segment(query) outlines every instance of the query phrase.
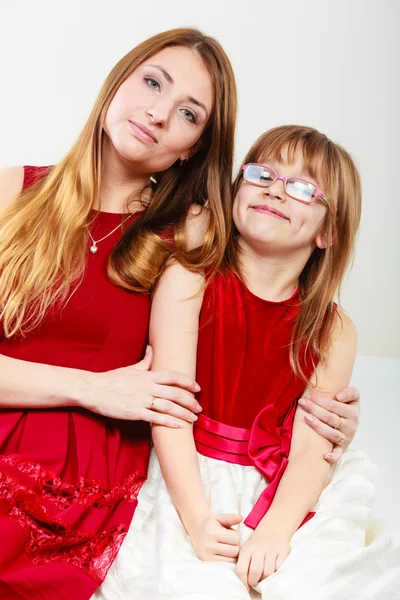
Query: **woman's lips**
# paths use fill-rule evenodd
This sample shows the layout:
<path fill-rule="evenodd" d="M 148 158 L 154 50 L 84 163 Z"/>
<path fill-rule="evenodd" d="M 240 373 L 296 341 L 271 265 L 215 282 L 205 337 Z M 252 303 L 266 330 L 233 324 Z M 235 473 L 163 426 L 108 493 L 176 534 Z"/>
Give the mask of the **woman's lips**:
<path fill-rule="evenodd" d="M 155 136 L 148 128 L 141 124 L 136 122 L 128 121 L 128 125 L 132 134 L 140 140 L 144 142 L 154 144 L 158 142 Z"/>
<path fill-rule="evenodd" d="M 256 211 L 278 219 L 289 220 L 289 218 L 281 212 L 269 206 L 265 205 L 254 205 L 249 208 L 251 208 Z"/>

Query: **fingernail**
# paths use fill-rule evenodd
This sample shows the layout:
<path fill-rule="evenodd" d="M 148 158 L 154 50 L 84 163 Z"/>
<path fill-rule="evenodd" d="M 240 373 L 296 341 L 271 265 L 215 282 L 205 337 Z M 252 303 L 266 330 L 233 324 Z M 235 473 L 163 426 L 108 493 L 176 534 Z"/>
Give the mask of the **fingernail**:
<path fill-rule="evenodd" d="M 325 454 L 324 457 L 324 459 L 329 461 L 332 457 L 332 455 L 330 454 Z"/>
<path fill-rule="evenodd" d="M 150 353 L 151 348 L 149 347 L 151 346 L 147 345 L 145 353 L 145 356 L 148 356 Z"/>
<path fill-rule="evenodd" d="M 176 421 L 177 422 L 173 422 L 173 427 L 176 428 L 181 428 L 183 427 L 183 423 L 182 425 L 181 423 Z"/>
<path fill-rule="evenodd" d="M 197 393 L 198 392 L 201 390 L 201 387 L 196 383 L 194 387 L 194 389 Z"/>
<path fill-rule="evenodd" d="M 298 402 L 301 406 L 305 406 L 306 404 L 306 400 L 304 398 L 300 398 L 298 401 Z"/>
<path fill-rule="evenodd" d="M 305 414 L 305 419 L 308 423 L 312 423 L 313 422 L 313 418 L 312 416 L 307 414 L 306 416 Z"/>
<path fill-rule="evenodd" d="M 202 410 L 202 406 L 199 404 L 196 405 L 196 410 L 199 412 L 203 411 Z"/>
<path fill-rule="evenodd" d="M 343 401 L 347 398 L 347 394 L 344 392 L 339 392 L 336 397 L 339 401 Z"/>
<path fill-rule="evenodd" d="M 191 416 L 190 418 L 192 422 L 196 421 L 198 418 L 196 415 L 191 415 Z"/>
<path fill-rule="evenodd" d="M 311 394 L 307 394 L 303 397 L 307 400 L 310 400 L 312 398 Z"/>

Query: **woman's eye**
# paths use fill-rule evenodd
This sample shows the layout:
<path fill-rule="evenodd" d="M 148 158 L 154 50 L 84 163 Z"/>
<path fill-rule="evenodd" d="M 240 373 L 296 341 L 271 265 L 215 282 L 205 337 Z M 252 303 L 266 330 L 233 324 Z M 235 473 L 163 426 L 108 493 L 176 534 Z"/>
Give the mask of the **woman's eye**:
<path fill-rule="evenodd" d="M 181 111 L 185 118 L 190 121 L 194 123 L 196 123 L 196 118 L 194 114 L 190 111 L 187 109 L 181 109 Z"/>
<path fill-rule="evenodd" d="M 151 78 L 145 78 L 145 82 L 146 81 L 148 86 L 153 89 L 158 90 L 160 89 L 160 87 L 159 83 L 155 80 Z"/>

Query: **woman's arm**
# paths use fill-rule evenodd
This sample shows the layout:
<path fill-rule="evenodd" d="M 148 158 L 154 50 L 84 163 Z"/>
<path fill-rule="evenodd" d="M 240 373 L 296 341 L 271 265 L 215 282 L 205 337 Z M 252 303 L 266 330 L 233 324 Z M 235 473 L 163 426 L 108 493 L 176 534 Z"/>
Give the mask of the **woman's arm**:
<path fill-rule="evenodd" d="M 198 412 L 199 407 L 191 393 L 197 389 L 197 384 L 188 376 L 170 371 L 150 372 L 153 351 L 149 348 L 146 357 L 135 365 L 102 373 L 98 373 L 14 359 L 0 354 L 0 407 L 13 409 L 50 408 L 68 406 L 84 408 L 104 416 L 121 419 L 134 420 L 143 420 L 177 428 L 181 427 L 184 421 L 190 421 L 194 415 L 191 411 Z M 154 395 L 160 398 L 158 411 L 149 410 Z"/>
<path fill-rule="evenodd" d="M 212 515 L 203 490 L 196 449 L 193 437 L 192 425 L 185 424 L 180 430 L 173 430 L 158 426 L 153 426 L 153 440 L 165 482 L 183 524 L 191 538 L 198 556 L 204 560 L 222 560 L 233 559 L 238 553 L 236 532 L 228 530 L 230 526 L 240 521 L 240 517 L 232 520 L 226 515 L 218 520 Z M 150 322 L 150 341 L 154 349 L 154 368 L 177 369 L 191 377 L 195 377 L 199 318 L 202 301 L 204 278 L 198 274 L 188 271 L 178 264 L 173 264 L 164 272 L 154 294 Z"/>
<path fill-rule="evenodd" d="M 330 451 L 332 443 L 323 438 L 307 425 L 304 419 L 304 412 L 299 406 L 296 412 L 288 466 L 280 482 L 273 501 L 268 511 L 261 521 L 248 542 L 241 548 L 238 566 L 238 576 L 252 586 L 278 569 L 290 551 L 290 539 L 314 505 L 325 485 L 329 471 L 329 464 L 323 459 L 323 454 Z M 312 383 L 316 385 L 319 394 L 329 398 L 335 391 L 349 384 L 355 360 L 357 343 L 357 334 L 354 326 L 348 317 L 342 314 L 336 318 L 332 333 L 332 340 L 330 352 L 324 364 L 319 365 L 314 374 Z"/>

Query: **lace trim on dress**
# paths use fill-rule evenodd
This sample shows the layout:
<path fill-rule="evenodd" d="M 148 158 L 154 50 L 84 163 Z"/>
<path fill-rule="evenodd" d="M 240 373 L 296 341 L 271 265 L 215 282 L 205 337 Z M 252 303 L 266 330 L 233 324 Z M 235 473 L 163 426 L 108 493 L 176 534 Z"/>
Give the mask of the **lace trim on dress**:
<path fill-rule="evenodd" d="M 126 523 L 105 527 L 93 532 L 78 528 L 64 520 L 62 514 L 56 510 L 56 515 L 50 514 L 52 508 L 64 510 L 77 505 L 77 522 L 83 514 L 79 509 L 90 510 L 102 509 L 111 513 L 119 504 L 136 501 L 139 492 L 146 478 L 145 473 L 132 473 L 124 481 L 110 489 L 98 482 L 80 479 L 78 485 L 64 483 L 56 476 L 36 463 L 22 460 L 14 456 L 1 457 L 2 462 L 28 476 L 34 481 L 33 490 L 26 487 L 12 474 L 0 470 L 0 509 L 16 521 L 23 529 L 26 539 L 25 549 L 34 564 L 40 565 L 54 561 L 68 562 L 83 570 L 99 584 L 103 581 L 109 568 L 116 556 L 130 524 Z"/>

